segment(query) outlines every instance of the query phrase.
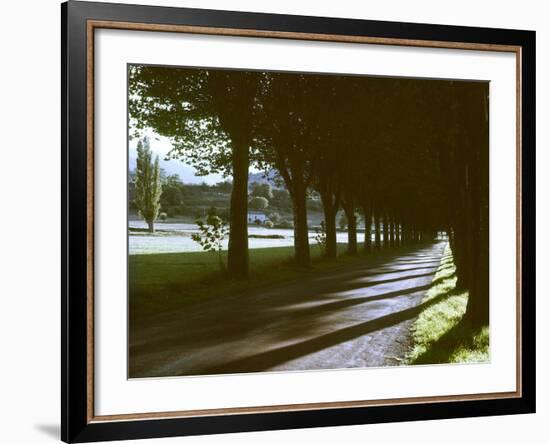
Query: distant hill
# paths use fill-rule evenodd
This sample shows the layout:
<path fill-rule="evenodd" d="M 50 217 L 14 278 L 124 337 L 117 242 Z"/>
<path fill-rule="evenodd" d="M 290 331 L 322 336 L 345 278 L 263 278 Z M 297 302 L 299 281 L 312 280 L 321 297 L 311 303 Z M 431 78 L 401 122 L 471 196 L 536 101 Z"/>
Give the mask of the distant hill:
<path fill-rule="evenodd" d="M 275 188 L 283 188 L 283 186 L 280 182 L 281 180 L 276 171 L 272 169 L 266 175 L 264 172 L 252 173 L 249 174 L 249 184 L 256 183 L 267 183 Z"/>
<path fill-rule="evenodd" d="M 167 175 L 178 175 L 183 182 L 188 183 L 201 183 L 205 182 L 211 185 L 225 180 L 223 176 L 219 174 L 213 174 L 206 176 L 196 176 L 194 168 L 178 160 L 171 159 L 166 161 L 165 158 L 170 146 L 155 144 L 153 144 L 151 149 L 154 155 L 159 155 L 159 160 L 160 168 L 164 170 Z M 130 147 L 128 155 L 129 166 L 129 170 L 132 171 L 136 168 L 137 150 L 136 152 L 135 141 Z"/>
<path fill-rule="evenodd" d="M 171 159 L 166 161 L 165 158 L 172 146 L 168 139 L 163 137 L 151 136 L 151 149 L 154 155 L 158 155 L 161 169 L 168 175 L 178 175 L 184 183 L 192 183 L 199 184 L 204 182 L 210 185 L 227 180 L 231 180 L 231 177 L 226 178 L 219 174 L 213 174 L 205 176 L 197 176 L 193 167 L 178 160 Z M 249 183 L 268 183 L 275 188 L 282 188 L 282 184 L 277 184 L 277 174 L 276 170 L 270 170 L 266 177 L 264 172 L 249 173 Z M 130 142 L 128 157 L 130 171 L 135 170 L 136 165 L 137 153 L 136 149 L 137 141 L 135 139 Z"/>

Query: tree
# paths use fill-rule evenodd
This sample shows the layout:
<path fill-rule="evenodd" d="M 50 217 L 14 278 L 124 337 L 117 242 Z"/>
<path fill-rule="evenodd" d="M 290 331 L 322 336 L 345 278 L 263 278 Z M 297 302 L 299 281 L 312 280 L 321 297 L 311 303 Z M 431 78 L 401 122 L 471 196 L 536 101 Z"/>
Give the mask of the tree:
<path fill-rule="evenodd" d="M 250 185 L 250 208 L 263 209 L 268 206 L 283 213 L 291 206 L 293 214 L 295 262 L 303 267 L 310 264 L 309 238 L 307 213 L 321 202 L 324 214 L 323 237 L 324 252 L 329 259 L 337 257 L 336 216 L 341 207 L 346 214 L 348 230 L 348 253 L 357 252 L 357 208 L 365 215 L 365 251 L 429 240 L 439 231 L 447 231 L 456 264 L 457 288 L 470 291 L 466 318 L 474 325 L 488 323 L 488 85 L 483 82 L 471 82 L 296 73 L 133 67 L 130 71 L 130 115 L 135 128 L 153 128 L 157 133 L 170 137 L 174 145 L 171 156 L 189 161 L 200 174 L 215 172 L 234 176 L 231 190 L 229 256 L 228 266 L 231 276 L 245 277 L 248 263 L 246 223 L 249 200 L 248 172 L 250 164 L 275 176 L 286 189 L 272 188 L 266 184 Z M 166 194 L 166 202 L 178 202 L 178 193 Z M 307 201 L 313 190 L 317 199 Z M 180 197 L 188 199 L 182 187 Z"/>
<path fill-rule="evenodd" d="M 183 185 L 178 175 L 171 175 L 166 177 L 162 183 L 162 192 L 160 200 L 162 209 L 167 210 L 174 207 L 178 207 L 183 204 L 183 200 L 182 189 Z"/>
<path fill-rule="evenodd" d="M 273 198 L 273 195 L 270 184 L 266 183 L 254 182 L 250 185 L 250 196 L 257 197 L 263 197 L 269 201 Z"/>
<path fill-rule="evenodd" d="M 232 182 L 227 180 L 225 181 L 219 182 L 215 184 L 215 186 L 220 192 L 227 193 L 231 193 L 232 189 Z"/>
<path fill-rule="evenodd" d="M 319 79 L 317 83 L 314 108 L 323 110 L 322 114 L 313 116 L 315 123 L 315 129 L 318 135 L 315 145 L 315 162 L 312 166 L 313 175 L 312 186 L 319 194 L 323 207 L 326 236 L 325 256 L 330 259 L 336 259 L 337 251 L 336 216 L 341 206 L 343 176 L 344 174 L 341 153 L 336 147 L 344 145 L 347 116 L 345 102 L 347 97 L 341 87 L 343 83 L 342 78 L 325 76 Z"/>
<path fill-rule="evenodd" d="M 251 199 L 249 204 L 251 209 L 256 210 L 265 210 L 269 205 L 269 204 L 268 200 L 264 197 L 263 197 L 257 196 L 259 197 L 254 197 Z"/>
<path fill-rule="evenodd" d="M 294 224 L 294 236 L 295 264 L 304 267 L 310 266 L 311 261 L 310 256 L 306 200 L 308 189 L 312 179 L 311 166 L 315 158 L 313 147 L 316 139 L 316 121 L 312 116 L 321 112 L 311 105 L 311 100 L 318 91 L 308 76 L 301 74 L 277 73 L 265 73 L 261 87 L 260 101 L 262 105 L 260 109 L 255 141 L 260 148 L 261 158 L 266 170 L 276 169 L 279 175 L 283 180 L 292 200 Z"/>
<path fill-rule="evenodd" d="M 174 146 L 168 157 L 184 160 L 193 165 L 199 174 L 220 173 L 233 176 L 230 206 L 230 228 L 228 254 L 228 275 L 234 278 L 245 278 L 248 274 L 248 234 L 247 230 L 248 172 L 251 158 L 252 132 L 260 73 L 228 70 L 212 70 L 133 65 L 129 66 L 129 109 L 134 132 L 150 128 L 159 134 L 170 138 Z"/>
<path fill-rule="evenodd" d="M 150 233 L 154 233 L 154 223 L 158 215 L 160 208 L 160 198 L 162 189 L 160 180 L 159 159 L 157 155 L 153 163 L 152 154 L 150 147 L 149 139 L 146 137 L 138 141 L 137 148 L 136 182 L 135 189 L 135 202 L 140 214 L 144 219 L 148 225 L 148 229 Z"/>
<path fill-rule="evenodd" d="M 270 207 L 276 207 L 280 209 L 292 209 L 292 200 L 289 193 L 286 189 L 272 189 L 272 197 L 270 200 Z"/>

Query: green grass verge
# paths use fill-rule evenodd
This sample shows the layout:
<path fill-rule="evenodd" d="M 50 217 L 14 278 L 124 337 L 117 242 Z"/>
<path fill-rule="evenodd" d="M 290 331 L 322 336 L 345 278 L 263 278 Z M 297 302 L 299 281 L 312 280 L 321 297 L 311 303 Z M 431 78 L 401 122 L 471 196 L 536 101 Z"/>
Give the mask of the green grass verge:
<path fill-rule="evenodd" d="M 489 358 L 489 328 L 485 327 L 477 331 L 473 332 L 463 320 L 467 305 L 468 297 L 468 292 L 458 292 L 455 288 L 456 283 L 455 268 L 452 253 L 448 245 L 439 268 L 425 297 L 422 302 L 426 303 L 436 299 L 440 301 L 426 306 L 412 326 L 413 346 L 407 358 L 407 364 L 459 363 L 472 362 L 487 362 Z"/>

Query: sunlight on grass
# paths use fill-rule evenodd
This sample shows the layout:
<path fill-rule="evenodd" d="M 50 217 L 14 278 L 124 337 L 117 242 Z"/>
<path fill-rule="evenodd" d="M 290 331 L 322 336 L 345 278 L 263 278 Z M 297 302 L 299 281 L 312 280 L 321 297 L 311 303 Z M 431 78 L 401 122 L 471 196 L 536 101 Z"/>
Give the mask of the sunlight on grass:
<path fill-rule="evenodd" d="M 441 264 L 422 303 L 432 302 L 421 313 L 412 326 L 413 346 L 407 358 L 407 364 L 453 363 L 462 362 L 484 362 L 489 360 L 489 329 L 486 327 L 474 334 L 461 321 L 466 311 L 468 296 L 468 291 L 458 293 L 455 289 L 456 282 L 455 269 L 452 253 L 449 246 L 447 245 Z"/>
<path fill-rule="evenodd" d="M 339 256 L 338 261 L 324 260 L 318 248 L 311 248 L 312 267 L 306 270 L 293 266 L 294 247 L 282 247 L 255 249 L 250 250 L 250 277 L 244 280 L 228 280 L 220 271 L 217 256 L 210 252 L 193 252 L 135 255 L 130 255 L 128 272 L 130 317 L 134 319 L 145 316 L 150 316 L 162 311 L 178 309 L 211 298 L 222 298 L 258 289 L 303 279 L 308 279 L 328 271 L 333 271 L 364 262 L 367 267 L 371 263 L 396 254 L 389 251 L 382 251 L 375 254 L 352 256 L 345 255 L 347 244 L 338 244 Z M 227 264 L 227 252 L 224 252 L 224 259 Z"/>
<path fill-rule="evenodd" d="M 451 356 L 450 362 L 485 362 L 489 360 L 489 328 L 484 326 L 479 333 L 473 336 L 472 345 L 468 346 L 464 345 L 459 345 L 453 352 Z"/>

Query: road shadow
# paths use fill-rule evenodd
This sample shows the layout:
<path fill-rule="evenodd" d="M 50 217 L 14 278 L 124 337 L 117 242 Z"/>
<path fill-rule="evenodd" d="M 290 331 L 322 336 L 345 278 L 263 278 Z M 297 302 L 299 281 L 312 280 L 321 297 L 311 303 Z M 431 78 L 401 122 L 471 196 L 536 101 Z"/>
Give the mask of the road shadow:
<path fill-rule="evenodd" d="M 356 338 L 394 325 L 415 317 L 426 308 L 445 299 L 449 295 L 442 295 L 419 305 L 353 326 L 285 347 L 281 347 L 230 362 L 204 369 L 199 374 L 238 373 L 263 371 L 300 357 Z"/>
<path fill-rule="evenodd" d="M 398 263 L 404 257 L 422 258 L 422 254 L 406 255 L 399 251 L 381 261 L 345 267 L 322 276 L 311 276 L 298 281 L 255 290 L 174 312 L 140 327 L 139 337 L 130 344 L 129 363 L 129 377 L 196 375 L 262 371 L 282 363 L 402 322 L 415 317 L 427 304 L 421 305 L 383 315 L 368 321 L 326 333 L 333 328 L 333 319 L 343 313 L 346 318 L 349 308 L 369 304 L 367 318 L 372 316 L 383 301 L 401 298 L 405 301 L 420 297 L 428 290 L 439 261 L 430 259 L 435 256 L 433 246 L 422 249 L 432 266 L 409 267 Z M 245 350 L 239 349 L 236 356 L 232 352 L 235 343 L 250 338 Z M 392 310 L 398 310 L 404 305 L 400 303 L 392 305 Z M 289 342 L 293 344 L 279 347 L 275 345 Z M 252 344 L 256 344 L 260 352 L 256 354 Z M 340 326 L 351 323 L 343 319 Z M 191 364 L 191 355 L 198 361 Z M 253 355 L 241 356 L 252 351 Z"/>

